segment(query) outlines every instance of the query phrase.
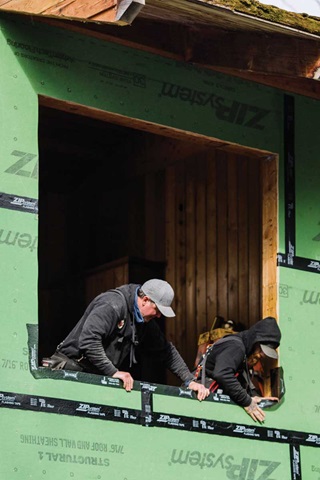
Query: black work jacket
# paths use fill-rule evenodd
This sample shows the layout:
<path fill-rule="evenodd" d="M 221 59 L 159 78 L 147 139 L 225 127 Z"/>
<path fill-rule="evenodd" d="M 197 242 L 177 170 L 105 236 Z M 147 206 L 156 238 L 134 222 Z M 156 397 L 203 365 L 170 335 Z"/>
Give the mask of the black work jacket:
<path fill-rule="evenodd" d="M 206 360 L 205 371 L 207 376 L 215 379 L 225 394 L 229 395 L 232 400 L 239 405 L 244 407 L 250 405 L 251 401 L 251 397 L 243 387 L 235 375 L 235 374 L 243 369 L 245 360 L 253 351 L 257 343 L 272 343 L 279 347 L 281 336 L 280 330 L 276 321 L 272 316 L 261 320 L 247 330 L 236 334 L 225 337 L 214 343 Z"/>

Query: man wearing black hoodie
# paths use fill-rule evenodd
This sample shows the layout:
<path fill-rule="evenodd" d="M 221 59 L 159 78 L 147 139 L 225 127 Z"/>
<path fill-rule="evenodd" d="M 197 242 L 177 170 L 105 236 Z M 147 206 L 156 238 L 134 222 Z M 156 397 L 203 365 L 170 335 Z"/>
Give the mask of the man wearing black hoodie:
<path fill-rule="evenodd" d="M 259 403 L 263 400 L 269 400 L 278 401 L 277 397 L 267 397 L 251 396 L 241 384 L 236 375 L 240 370 L 246 370 L 246 362 L 250 369 L 250 363 L 254 357 L 259 357 L 262 362 L 265 357 L 277 359 L 278 357 L 276 350 L 280 345 L 281 333 L 276 320 L 272 317 L 268 317 L 261 320 L 247 330 L 238 333 L 233 335 L 229 335 L 215 342 L 208 352 L 204 365 L 206 376 L 215 380 L 227 395 L 236 403 L 244 408 L 254 421 L 263 422 L 265 417 L 263 410 L 259 407 Z"/>

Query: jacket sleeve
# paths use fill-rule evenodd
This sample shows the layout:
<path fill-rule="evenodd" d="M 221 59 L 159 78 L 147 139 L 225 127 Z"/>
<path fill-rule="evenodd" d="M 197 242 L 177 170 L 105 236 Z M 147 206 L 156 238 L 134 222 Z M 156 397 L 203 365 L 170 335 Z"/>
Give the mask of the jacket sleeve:
<path fill-rule="evenodd" d="M 145 354 L 150 355 L 160 361 L 174 374 L 184 382 L 188 383 L 195 378 L 192 374 L 176 348 L 172 343 L 167 341 L 155 320 L 151 320 L 148 324 L 145 324 L 145 330 L 144 334 L 141 338 L 143 349 Z"/>
<path fill-rule="evenodd" d="M 84 324 L 79 340 L 79 346 L 81 351 L 92 364 L 104 375 L 111 376 L 118 370 L 107 356 L 104 349 L 103 340 L 110 336 L 119 317 L 117 311 L 110 305 L 103 304 L 98 306 L 91 311 Z"/>
<path fill-rule="evenodd" d="M 243 407 L 249 406 L 251 402 L 251 398 L 235 376 L 244 359 L 245 352 L 244 348 L 240 348 L 232 341 L 219 345 L 215 345 L 212 350 L 217 349 L 214 353 L 215 361 L 213 371 L 208 372 L 217 382 L 225 394 L 229 395 L 234 402 Z"/>
<path fill-rule="evenodd" d="M 176 348 L 171 342 L 168 342 L 167 348 L 167 352 L 166 365 L 168 369 L 184 382 L 188 383 L 194 379 L 193 373 L 192 374 Z"/>

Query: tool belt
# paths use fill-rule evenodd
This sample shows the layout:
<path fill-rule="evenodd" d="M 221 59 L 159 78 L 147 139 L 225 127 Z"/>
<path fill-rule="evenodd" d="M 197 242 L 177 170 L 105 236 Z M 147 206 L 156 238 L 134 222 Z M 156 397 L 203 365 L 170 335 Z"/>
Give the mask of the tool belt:
<path fill-rule="evenodd" d="M 79 371 L 87 371 L 84 361 L 83 357 L 77 360 L 71 359 L 62 353 L 57 350 L 51 357 L 42 359 L 42 366 L 49 368 L 53 370 L 59 370 L 64 369 L 62 370 Z"/>

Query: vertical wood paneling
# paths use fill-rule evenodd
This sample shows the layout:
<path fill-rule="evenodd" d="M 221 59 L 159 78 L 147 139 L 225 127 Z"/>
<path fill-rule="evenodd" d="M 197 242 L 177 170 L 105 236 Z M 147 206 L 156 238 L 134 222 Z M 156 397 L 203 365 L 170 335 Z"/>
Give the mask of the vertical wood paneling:
<path fill-rule="evenodd" d="M 248 159 L 244 158 L 239 159 L 238 178 L 238 191 L 239 195 L 238 200 L 238 242 L 239 240 L 238 248 L 238 252 L 239 275 L 238 280 L 239 306 L 238 317 L 240 321 L 246 324 L 248 323 L 249 313 L 249 301 L 248 280 L 249 262 L 248 258 L 249 254 L 248 237 L 248 207 L 249 203 L 248 192 Z"/>
<path fill-rule="evenodd" d="M 165 254 L 164 236 L 165 234 L 165 202 L 163 197 L 164 195 L 164 184 L 165 180 L 164 171 L 145 174 L 145 221 L 146 227 L 144 230 L 144 241 L 145 247 L 144 254 L 144 258 L 153 260 L 154 261 L 163 261 Z"/>
<path fill-rule="evenodd" d="M 86 306 L 92 301 L 94 297 L 107 290 L 127 283 L 129 278 L 128 265 L 128 261 L 124 258 L 123 262 L 119 262 L 119 264 L 112 263 L 112 262 L 108 265 L 102 266 L 95 270 L 94 270 L 87 274 L 86 279 L 85 285 L 86 295 Z"/>
<path fill-rule="evenodd" d="M 196 196 L 196 214 L 195 218 L 196 230 L 196 307 L 196 319 L 198 335 L 206 330 L 207 321 L 206 298 L 206 232 L 207 228 L 206 223 L 206 181 L 207 177 L 206 166 L 206 157 L 197 158 Z"/>
<path fill-rule="evenodd" d="M 113 285 L 118 285 L 116 286 L 122 285 L 128 282 L 129 280 L 129 264 L 127 263 L 122 264 L 124 265 L 120 265 L 114 269 L 113 274 L 114 276 L 113 281 Z M 109 288 L 114 288 L 110 286 L 104 290 L 104 291 L 108 289 Z"/>
<path fill-rule="evenodd" d="M 188 349 L 189 353 L 186 359 L 189 365 L 192 365 L 192 361 L 194 354 L 195 347 L 198 336 L 196 317 L 196 234 L 195 216 L 196 214 L 196 201 L 195 203 L 196 193 L 195 185 L 196 179 L 196 173 L 197 169 L 195 159 L 190 159 L 192 160 L 187 162 L 186 179 L 186 318 L 188 326 L 186 335 L 188 339 Z"/>
<path fill-rule="evenodd" d="M 227 188 L 228 196 L 228 206 L 227 210 L 228 214 L 228 255 L 227 259 L 228 269 L 228 318 L 237 321 L 238 319 L 238 305 L 239 301 L 238 282 L 239 275 L 238 266 L 238 248 L 239 240 L 238 217 L 238 188 L 237 173 L 239 161 L 234 155 L 230 155 L 228 162 L 228 184 Z"/>
<path fill-rule="evenodd" d="M 88 276 L 86 280 L 86 304 L 90 303 L 93 298 L 109 288 L 113 288 L 114 283 L 113 282 L 114 278 L 113 275 L 113 271 L 109 271 L 103 272 Z M 109 286 L 112 285 L 112 287 Z"/>
<path fill-rule="evenodd" d="M 275 315 L 276 297 L 277 205 L 277 166 L 275 158 L 264 160 L 219 150 L 208 150 L 178 145 L 173 149 L 176 162 L 161 169 L 149 170 L 144 179 L 145 211 L 145 257 L 162 260 L 161 248 L 165 250 L 166 278 L 175 289 L 174 309 L 177 317 L 165 320 L 165 329 L 168 340 L 174 343 L 189 366 L 193 368 L 199 335 L 210 328 L 216 315 L 231 319 L 247 328 L 265 315 Z M 103 291 L 126 282 L 129 274 L 125 265 L 115 265 L 111 272 L 95 272 L 95 277 L 87 280 L 87 297 L 88 301 L 96 295 L 98 290 Z M 179 380 L 173 375 L 168 373 L 167 383 L 179 385 Z M 165 241 L 162 234 L 164 223 Z"/>
<path fill-rule="evenodd" d="M 175 343 L 181 354 L 185 355 L 186 346 L 184 340 L 186 333 L 186 314 L 185 310 L 186 286 L 186 205 L 185 182 L 185 162 L 180 162 L 176 168 L 176 185 L 175 208 L 176 227 L 175 230 L 176 256 L 175 254 L 176 273 L 175 278 L 176 307 L 180 314 L 175 318 L 176 330 Z"/>
<path fill-rule="evenodd" d="M 175 191 L 176 187 L 175 178 L 175 167 L 168 167 L 166 171 L 165 201 L 166 209 L 166 236 L 165 240 L 166 246 L 166 279 L 172 286 L 176 287 L 175 282 L 175 257 L 176 253 L 175 236 L 176 225 L 175 210 Z M 174 321 L 166 322 L 166 335 L 169 341 L 174 341 L 176 334 L 175 326 L 176 322 Z M 174 304 L 174 308 L 177 315 L 179 315 L 175 298 Z"/>
<path fill-rule="evenodd" d="M 249 211 L 248 215 L 249 237 L 248 241 L 249 249 L 249 260 L 248 271 L 249 287 L 248 285 L 250 306 L 249 315 L 249 326 L 257 322 L 261 317 L 261 271 L 260 267 L 261 261 L 261 233 L 262 229 L 261 224 L 261 194 L 260 171 L 260 163 L 254 159 L 250 161 L 250 165 L 248 183 L 249 203 L 248 207 Z"/>
<path fill-rule="evenodd" d="M 166 201 L 172 202 L 171 207 L 167 206 L 167 251 L 168 279 L 175 287 L 177 294 L 175 331 L 171 323 L 166 322 L 170 337 L 180 350 L 191 369 L 196 353 L 199 334 L 209 329 L 216 315 L 231 319 L 247 328 L 262 317 L 262 261 L 266 262 L 271 271 L 275 272 L 275 262 L 276 242 L 269 237 L 276 236 L 276 174 L 274 164 L 270 161 L 268 167 L 261 167 L 263 160 L 234 153 L 216 150 L 200 153 L 196 149 L 194 154 L 190 151 L 186 160 L 180 158 L 176 165 L 167 169 Z M 264 277 L 264 288 L 275 305 L 274 286 L 276 282 L 275 276 L 267 273 Z M 261 172 L 272 177 L 266 186 L 262 187 Z M 262 200 L 264 195 L 270 204 L 264 204 Z M 274 307 L 268 310 L 266 306 L 264 311 L 274 311 Z M 262 230 L 266 238 L 262 241 Z"/>
<path fill-rule="evenodd" d="M 218 152 L 217 159 L 217 183 L 216 187 L 217 191 L 217 300 L 218 310 L 217 314 L 227 318 L 228 316 L 228 266 L 227 262 L 228 254 L 228 207 L 227 202 L 228 196 L 227 173 L 228 172 L 227 155 L 225 152 Z"/>
<path fill-rule="evenodd" d="M 207 156 L 207 166 L 206 170 L 207 174 L 207 181 L 206 202 L 207 204 L 206 219 L 207 255 L 206 266 L 207 301 L 207 328 L 209 330 L 217 313 L 217 281 L 216 277 L 217 267 L 217 213 L 216 174 L 216 160 L 214 152 L 210 152 Z"/>
<path fill-rule="evenodd" d="M 145 175 L 145 216 L 147 228 L 145 228 L 145 258 L 149 258 L 158 259 L 155 255 L 156 247 L 156 229 L 157 219 L 153 218 L 156 211 L 156 194 L 155 196 L 157 181 L 157 175 L 154 173 L 150 173 Z M 150 222 L 154 223 L 152 229 L 148 228 Z"/>
<path fill-rule="evenodd" d="M 152 256 L 146 258 L 162 262 L 165 258 L 165 244 L 164 240 L 165 236 L 165 203 L 164 198 L 165 172 L 166 171 L 162 170 L 157 173 L 155 184 L 155 210 L 151 219 L 154 223 L 155 231 L 154 252 Z"/>

